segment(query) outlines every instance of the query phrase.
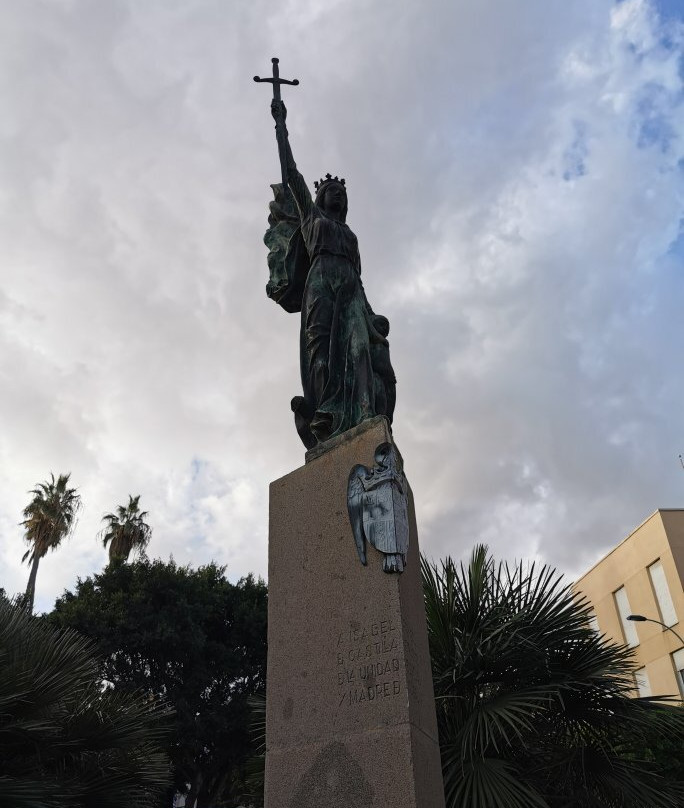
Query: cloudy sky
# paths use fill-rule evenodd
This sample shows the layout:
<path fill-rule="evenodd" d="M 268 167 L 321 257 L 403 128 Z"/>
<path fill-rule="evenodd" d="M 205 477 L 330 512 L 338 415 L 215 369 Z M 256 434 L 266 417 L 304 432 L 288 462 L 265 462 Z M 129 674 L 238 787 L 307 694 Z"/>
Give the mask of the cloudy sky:
<path fill-rule="evenodd" d="M 268 482 L 303 464 L 303 449 L 293 426 L 288 400 L 298 392 L 298 321 L 265 298 L 266 249 L 262 243 L 271 184 L 280 178 L 267 86 L 253 84 L 253 74 L 269 75 L 271 56 L 280 56 L 282 75 L 302 83 L 285 91 L 291 140 L 299 167 L 310 182 L 328 171 L 347 177 L 350 199 L 349 223 L 359 237 L 368 299 L 393 323 L 389 341 L 399 382 L 395 432 L 416 497 L 422 548 L 431 556 L 464 556 L 475 541 L 487 541 L 498 556 L 540 559 L 578 575 L 658 507 L 684 507 L 683 432 L 684 258 L 684 10 L 678 0 L 316 0 L 0 0 L 0 585 L 10 592 L 24 590 L 27 574 L 20 521 L 30 488 L 53 473 L 70 471 L 85 504 L 72 539 L 40 564 L 36 606 L 47 610 L 65 587 L 103 567 L 107 555 L 96 539 L 102 514 L 137 493 L 154 529 L 149 554 L 196 565 L 218 560 L 233 580 L 250 571 L 266 573 Z"/>

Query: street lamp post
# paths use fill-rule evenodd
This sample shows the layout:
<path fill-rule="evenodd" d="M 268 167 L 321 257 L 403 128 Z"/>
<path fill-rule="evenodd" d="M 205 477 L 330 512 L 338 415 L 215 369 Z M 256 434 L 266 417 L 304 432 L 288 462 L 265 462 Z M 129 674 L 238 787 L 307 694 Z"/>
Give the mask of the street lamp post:
<path fill-rule="evenodd" d="M 664 629 L 671 632 L 684 647 L 684 639 L 672 628 L 661 621 L 638 614 L 632 614 L 627 616 L 627 620 L 638 622 L 652 622 L 660 626 Z M 677 669 L 675 675 L 684 699 L 684 675 Z"/>
<path fill-rule="evenodd" d="M 638 614 L 632 614 L 627 616 L 627 620 L 638 622 L 652 622 L 659 625 L 664 629 L 674 634 L 680 642 L 684 647 L 684 640 L 674 629 L 658 620 L 651 618 Z"/>

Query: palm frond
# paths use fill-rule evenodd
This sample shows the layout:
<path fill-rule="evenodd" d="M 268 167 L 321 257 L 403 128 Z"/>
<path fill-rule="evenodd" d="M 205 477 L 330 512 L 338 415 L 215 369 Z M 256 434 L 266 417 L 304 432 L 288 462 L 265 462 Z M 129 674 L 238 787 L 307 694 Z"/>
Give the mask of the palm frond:
<path fill-rule="evenodd" d="M 161 750 L 167 731 L 165 723 L 170 711 L 161 703 L 152 703 L 140 696 L 104 690 L 97 677 L 97 663 L 92 652 L 92 643 L 72 631 L 57 632 L 40 619 L 7 601 L 0 601 L 0 804 L 26 807 L 64 808 L 77 805 L 96 805 L 108 808 L 123 804 L 143 807 L 150 804 L 167 785 L 169 778 L 168 760 Z"/>
<path fill-rule="evenodd" d="M 129 501 L 127 506 L 118 505 L 116 511 L 105 514 L 102 521 L 106 524 L 100 533 L 104 548 L 109 545 L 109 557 L 111 561 L 117 558 L 127 560 L 132 552 L 136 551 L 143 554 L 151 538 L 152 529 L 145 520 L 149 515 L 147 511 L 140 511 L 139 505 L 140 495 L 135 496 L 129 495 Z"/>
<path fill-rule="evenodd" d="M 589 625 L 589 607 L 585 599 L 575 597 L 570 586 L 548 565 L 497 564 L 482 545 L 476 546 L 467 565 L 455 563 L 450 557 L 436 565 L 423 558 L 421 565 L 447 804 L 447 808 L 490 808 L 496 805 L 548 805 L 554 808 L 625 808 L 636 804 L 667 808 L 678 803 L 678 786 L 659 776 L 657 760 L 639 761 L 638 751 L 658 726 L 670 726 L 669 732 L 684 738 L 684 710 L 664 707 L 661 700 L 632 699 L 634 664 L 631 649 L 599 639 Z"/>

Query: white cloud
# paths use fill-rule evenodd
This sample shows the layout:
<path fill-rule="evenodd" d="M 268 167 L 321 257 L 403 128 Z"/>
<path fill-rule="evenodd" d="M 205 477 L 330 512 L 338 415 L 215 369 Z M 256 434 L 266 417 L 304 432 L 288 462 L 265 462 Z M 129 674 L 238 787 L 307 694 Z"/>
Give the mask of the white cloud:
<path fill-rule="evenodd" d="M 0 419 L 0 549 L 6 590 L 22 590 L 26 579 L 19 523 L 29 488 L 52 472 L 71 471 L 86 505 L 73 539 L 43 563 L 38 578 L 38 605 L 46 609 L 61 589 L 102 566 L 106 552 L 95 542 L 101 514 L 138 492 L 155 529 L 149 553 L 199 565 L 216 558 L 234 579 L 249 571 L 266 574 L 267 483 L 302 463 L 303 452 L 290 419 L 289 398 L 298 392 L 297 317 L 287 316 L 266 299 L 265 230 L 269 188 L 278 176 L 276 148 L 268 109 L 269 89 L 251 82 L 279 54 L 283 76 L 302 81 L 285 92 L 294 154 L 310 181 L 328 171 L 348 177 L 351 225 L 359 236 L 369 297 L 392 321 L 391 344 L 399 381 L 395 431 L 416 497 L 423 546 L 430 554 L 464 554 L 476 540 L 486 540 L 500 554 L 537 557 L 578 573 L 656 507 L 681 503 L 682 383 L 677 373 L 682 335 L 681 254 L 673 250 L 682 222 L 682 26 L 670 19 L 665 29 L 646 0 L 557 2 L 372 3 L 227 3 L 223 0 L 86 3 L 27 0 L 0 10 L 0 90 L 6 107 L 0 126 Z"/>

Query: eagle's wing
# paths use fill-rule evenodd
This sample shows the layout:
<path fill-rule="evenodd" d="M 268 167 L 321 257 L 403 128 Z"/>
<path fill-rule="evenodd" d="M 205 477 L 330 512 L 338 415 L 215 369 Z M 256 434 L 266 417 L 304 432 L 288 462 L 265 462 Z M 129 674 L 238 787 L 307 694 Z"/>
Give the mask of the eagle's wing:
<path fill-rule="evenodd" d="M 353 467 L 348 478 L 347 501 L 349 517 L 357 550 L 362 565 L 367 565 L 366 554 L 366 538 L 363 525 L 363 503 L 365 491 L 362 478 L 368 474 L 368 469 L 360 464 Z"/>
<path fill-rule="evenodd" d="M 397 552 L 402 555 L 405 563 L 408 552 L 409 539 L 408 498 L 408 483 L 402 471 L 397 476 L 397 484 L 398 496 L 396 497 L 395 512 L 396 540 Z"/>

